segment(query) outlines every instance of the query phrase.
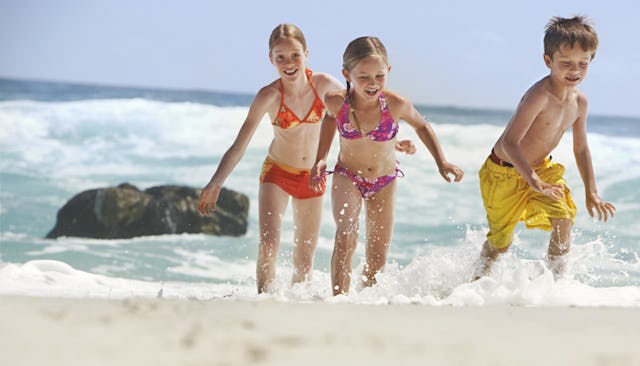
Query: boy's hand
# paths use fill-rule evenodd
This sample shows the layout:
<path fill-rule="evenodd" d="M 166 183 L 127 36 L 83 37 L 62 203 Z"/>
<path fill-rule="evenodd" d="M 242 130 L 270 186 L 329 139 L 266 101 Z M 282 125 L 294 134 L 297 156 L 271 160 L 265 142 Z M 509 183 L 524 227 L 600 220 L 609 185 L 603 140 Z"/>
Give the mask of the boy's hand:
<path fill-rule="evenodd" d="M 557 201 L 562 199 L 565 195 L 565 187 L 562 185 L 547 185 L 547 187 L 543 188 L 542 193 L 552 198 Z"/>
<path fill-rule="evenodd" d="M 395 147 L 396 151 L 405 153 L 405 154 L 409 155 L 413 155 L 416 151 L 416 147 L 411 140 L 401 140 L 396 142 L 396 146 Z"/>
<path fill-rule="evenodd" d="M 559 184 L 551 185 L 537 178 L 531 186 L 534 191 L 541 193 L 557 201 L 563 198 L 565 194 L 565 185 Z"/>
<path fill-rule="evenodd" d="M 586 204 L 589 215 L 595 219 L 594 208 L 598 215 L 598 221 L 602 221 L 607 222 L 610 217 L 614 218 L 614 213 L 616 210 L 615 206 L 608 202 L 603 201 L 596 193 L 586 194 Z"/>

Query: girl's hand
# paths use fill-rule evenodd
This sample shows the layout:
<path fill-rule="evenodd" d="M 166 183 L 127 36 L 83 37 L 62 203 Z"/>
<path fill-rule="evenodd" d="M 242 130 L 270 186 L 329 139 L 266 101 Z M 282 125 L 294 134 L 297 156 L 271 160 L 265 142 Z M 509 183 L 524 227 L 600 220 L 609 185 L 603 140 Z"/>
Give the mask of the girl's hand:
<path fill-rule="evenodd" d="M 310 169 L 309 187 L 315 192 L 321 192 L 325 190 L 326 184 L 326 163 L 324 160 L 320 160 Z"/>
<path fill-rule="evenodd" d="M 404 153 L 408 155 L 414 155 L 416 151 L 416 147 L 411 140 L 401 140 L 397 142 L 395 147 L 396 151 Z"/>
<path fill-rule="evenodd" d="M 439 170 L 439 171 L 441 175 L 447 182 L 451 182 L 452 180 L 450 176 L 448 175 L 453 175 L 454 180 L 452 181 L 457 182 L 461 181 L 464 175 L 464 172 L 458 167 L 454 165 L 449 163 L 445 163 Z"/>
<path fill-rule="evenodd" d="M 203 216 L 211 216 L 216 209 L 216 203 L 219 196 L 221 190 L 221 186 L 211 182 L 204 187 L 200 195 L 198 206 L 198 212 Z"/>

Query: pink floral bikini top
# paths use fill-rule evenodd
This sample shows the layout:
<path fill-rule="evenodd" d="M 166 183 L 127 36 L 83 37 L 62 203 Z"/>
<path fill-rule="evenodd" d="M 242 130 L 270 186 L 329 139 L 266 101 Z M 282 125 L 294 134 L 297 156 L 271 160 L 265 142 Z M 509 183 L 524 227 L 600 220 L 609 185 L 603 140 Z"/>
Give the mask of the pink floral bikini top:
<path fill-rule="evenodd" d="M 337 126 L 339 132 L 342 137 L 346 139 L 358 139 L 366 137 L 377 142 L 382 142 L 392 140 L 397 134 L 399 127 L 398 123 L 394 121 L 387 107 L 386 100 L 382 91 L 379 96 L 379 100 L 381 108 L 381 116 L 380 120 L 374 129 L 362 135 L 361 131 L 353 126 L 349 119 L 349 114 L 351 111 L 349 100 L 349 98 L 346 98 L 336 118 Z"/>

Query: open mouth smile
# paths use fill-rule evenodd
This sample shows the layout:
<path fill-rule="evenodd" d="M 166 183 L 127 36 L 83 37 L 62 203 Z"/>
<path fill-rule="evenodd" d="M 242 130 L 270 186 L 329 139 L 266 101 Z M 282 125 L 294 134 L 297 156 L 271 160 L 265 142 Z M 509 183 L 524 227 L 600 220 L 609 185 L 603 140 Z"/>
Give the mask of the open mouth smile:
<path fill-rule="evenodd" d="M 375 88 L 373 89 L 366 89 L 364 90 L 366 94 L 371 95 L 369 96 L 374 96 L 378 92 L 379 88 Z"/>

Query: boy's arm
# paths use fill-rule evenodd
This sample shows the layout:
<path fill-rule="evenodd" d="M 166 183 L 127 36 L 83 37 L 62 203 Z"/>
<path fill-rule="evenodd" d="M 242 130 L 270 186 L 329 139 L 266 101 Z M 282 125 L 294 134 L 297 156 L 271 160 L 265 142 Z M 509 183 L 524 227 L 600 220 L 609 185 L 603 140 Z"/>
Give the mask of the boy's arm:
<path fill-rule="evenodd" d="M 597 212 L 598 220 L 608 221 L 609 216 L 613 217 L 616 209 L 612 204 L 604 201 L 599 197 L 595 181 L 595 176 L 590 151 L 587 140 L 586 118 L 587 114 L 587 102 L 585 97 L 579 97 L 580 115 L 572 126 L 573 134 L 573 149 L 576 162 L 579 171 L 585 188 L 586 203 L 587 211 L 592 218 L 595 217 L 594 210 Z"/>
<path fill-rule="evenodd" d="M 543 94 L 534 90 L 530 90 L 523 98 L 517 108 L 501 139 L 502 142 L 500 148 L 505 153 L 508 160 L 528 184 L 536 191 L 544 194 L 556 200 L 560 199 L 564 194 L 564 187 L 557 185 L 551 185 L 543 181 L 535 172 L 529 164 L 522 151 L 521 146 L 521 142 L 531 127 L 536 118 L 544 109 L 546 105 L 546 98 Z"/>

